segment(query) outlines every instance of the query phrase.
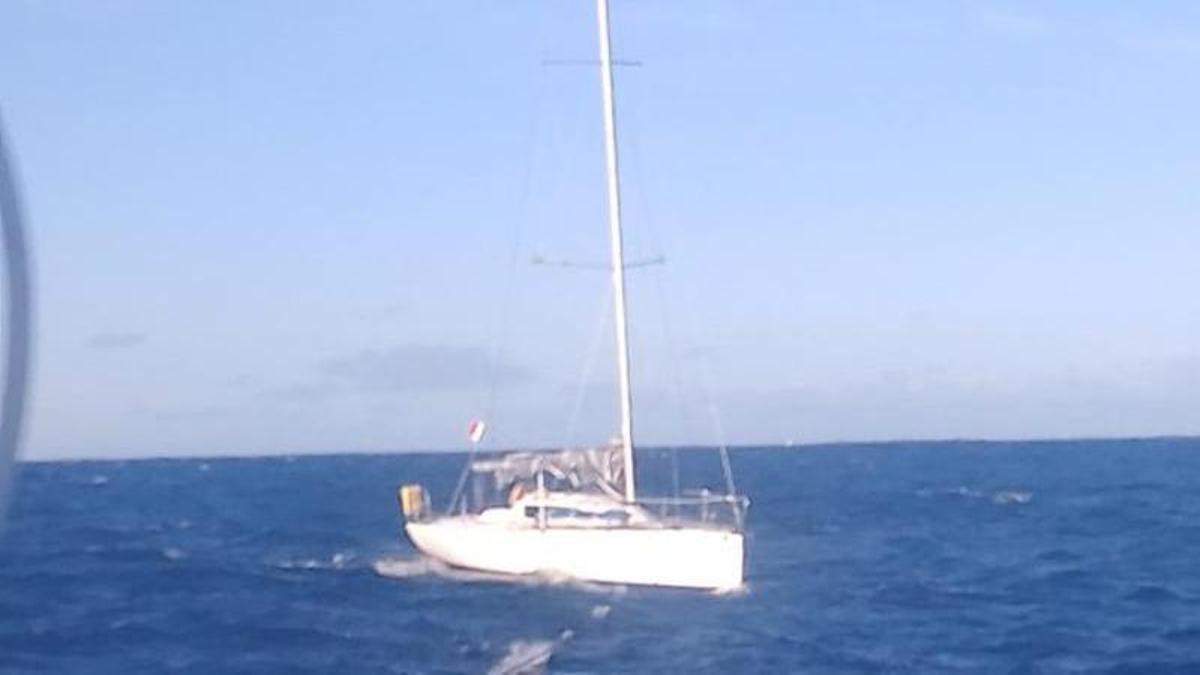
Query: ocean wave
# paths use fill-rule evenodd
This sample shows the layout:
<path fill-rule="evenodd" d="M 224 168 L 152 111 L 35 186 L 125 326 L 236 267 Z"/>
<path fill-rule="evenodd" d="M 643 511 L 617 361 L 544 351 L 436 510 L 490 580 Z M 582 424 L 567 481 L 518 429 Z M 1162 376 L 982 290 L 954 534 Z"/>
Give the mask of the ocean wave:
<path fill-rule="evenodd" d="M 530 578 L 526 577 L 455 568 L 433 558 L 420 556 L 415 558 L 383 558 L 375 561 L 372 565 L 373 570 L 380 576 L 397 579 L 407 579 L 428 576 L 432 576 L 459 582 L 474 583 L 530 583 Z"/>
<path fill-rule="evenodd" d="M 420 557 L 415 559 L 385 558 L 374 561 L 372 567 L 376 574 L 386 577 L 402 579 L 422 576 L 439 573 L 434 567 L 440 566 L 445 567 L 439 562 L 429 558 Z"/>
<path fill-rule="evenodd" d="M 573 632 L 565 629 L 556 640 L 515 640 L 508 645 L 505 655 L 488 670 L 488 675 L 533 675 L 544 673 L 548 664 L 556 649 L 573 636 Z"/>
<path fill-rule="evenodd" d="M 532 641 L 518 640 L 510 644 L 505 655 L 488 670 L 488 675 L 522 675 L 544 672 L 547 665 L 557 645 L 557 641 L 545 640 Z"/>
<path fill-rule="evenodd" d="M 960 486 L 949 489 L 938 489 L 922 488 L 916 491 L 917 496 L 924 498 L 939 497 L 960 497 L 968 499 L 990 499 L 993 503 L 1001 505 L 1014 504 L 1026 504 L 1033 500 L 1033 493 L 1030 491 L 1014 489 L 998 490 L 990 493 L 985 491 L 964 486 Z"/>
<path fill-rule="evenodd" d="M 953 497 L 980 498 L 986 496 L 983 492 L 963 486 L 952 488 L 935 489 L 927 488 L 922 488 L 916 491 L 917 496 L 924 498 L 937 497 Z"/>
<path fill-rule="evenodd" d="M 598 620 L 603 620 L 607 618 L 611 612 L 612 608 L 611 605 L 596 605 L 591 608 L 590 614 L 593 619 Z"/>
<path fill-rule="evenodd" d="M 610 605 L 596 605 L 591 608 L 590 614 L 593 619 L 602 620 L 608 617 L 612 609 Z"/>
<path fill-rule="evenodd" d="M 1183 627 L 1174 629 L 1163 632 L 1160 637 L 1169 642 L 1191 644 L 1200 644 L 1200 626 L 1185 626 Z"/>
<path fill-rule="evenodd" d="M 1013 490 L 996 491 L 992 497 L 992 501 L 997 504 L 1027 504 L 1033 499 L 1033 492 Z"/>
<path fill-rule="evenodd" d="M 1037 560 L 1042 562 L 1057 563 L 1071 563 L 1080 560 L 1080 555 L 1071 551 L 1060 548 L 1055 548 L 1039 552 L 1036 556 Z"/>
<path fill-rule="evenodd" d="M 715 589 L 709 592 L 711 595 L 721 597 L 743 597 L 749 593 L 749 584 L 744 582 L 741 585 L 733 587 Z"/>
<path fill-rule="evenodd" d="M 536 574 L 518 577 L 521 583 L 536 586 L 560 586 L 582 591 L 606 595 L 611 594 L 620 595 L 628 592 L 628 587 L 620 584 L 609 584 L 589 581 L 570 576 L 562 573 L 548 572 L 542 572 Z"/>
<path fill-rule="evenodd" d="M 513 575 L 456 568 L 431 558 L 420 556 L 415 558 L 382 558 L 372 563 L 373 570 L 380 576 L 398 579 L 405 579 L 426 576 L 434 576 L 450 580 L 469 583 L 504 583 L 534 586 L 561 586 L 583 591 L 604 594 L 625 594 L 629 589 L 623 585 L 592 582 L 559 573 L 546 572 L 527 575 Z"/>
<path fill-rule="evenodd" d="M 354 553 L 339 552 L 327 559 L 320 559 L 310 558 L 294 560 L 285 560 L 267 563 L 274 568 L 285 570 L 303 570 L 307 571 L 320 570 L 344 570 L 354 562 L 355 558 Z"/>
<path fill-rule="evenodd" d="M 1170 587 L 1156 584 L 1141 584 L 1124 595 L 1124 599 L 1139 603 L 1146 603 L 1151 604 L 1174 601 L 1178 601 L 1184 598 L 1180 594 Z"/>

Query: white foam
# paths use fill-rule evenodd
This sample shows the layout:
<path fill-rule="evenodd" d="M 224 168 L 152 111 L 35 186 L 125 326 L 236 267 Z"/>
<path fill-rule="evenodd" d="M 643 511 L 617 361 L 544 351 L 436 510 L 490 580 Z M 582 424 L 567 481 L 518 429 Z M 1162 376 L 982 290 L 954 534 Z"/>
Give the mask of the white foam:
<path fill-rule="evenodd" d="M 292 570 L 302 569 L 303 570 L 313 570 L 317 569 L 321 566 L 320 562 L 314 559 L 305 559 L 297 561 L 284 561 L 276 563 L 275 566 L 281 569 Z"/>
<path fill-rule="evenodd" d="M 741 597 L 747 595 L 749 592 L 749 585 L 743 582 L 741 585 L 733 587 L 721 588 L 715 589 L 710 592 L 712 595 L 722 597 Z"/>
<path fill-rule="evenodd" d="M 181 549 L 172 547 L 167 547 L 162 552 L 163 556 L 168 560 L 173 561 L 177 561 L 187 557 L 186 552 Z"/>
<path fill-rule="evenodd" d="M 921 497 L 928 497 L 938 495 L 950 495 L 973 499 L 988 499 L 997 504 L 1024 504 L 1030 502 L 1033 496 L 1032 492 L 1017 490 L 1001 490 L 989 494 L 985 492 L 963 486 L 951 489 L 934 491 L 927 489 L 919 489 L 916 494 Z"/>
<path fill-rule="evenodd" d="M 1032 492 L 1012 490 L 997 491 L 993 496 L 992 501 L 997 504 L 1024 504 L 1028 503 L 1032 500 L 1033 496 Z"/>
<path fill-rule="evenodd" d="M 607 605 L 596 605 L 592 607 L 590 614 L 593 619 L 600 620 L 607 618 L 611 611 L 611 606 Z"/>
<path fill-rule="evenodd" d="M 469 583 L 512 583 L 533 586 L 561 586 L 583 591 L 609 595 L 626 593 L 628 589 L 624 585 L 602 584 L 578 579 L 566 575 L 553 573 L 543 573 L 528 575 L 512 575 L 470 570 L 452 567 L 432 558 L 419 556 L 415 558 L 383 558 L 373 562 L 372 567 L 377 574 L 384 577 L 403 579 L 424 576 L 434 576 L 450 580 Z"/>
<path fill-rule="evenodd" d="M 372 565 L 373 570 L 380 576 L 403 579 L 434 574 L 433 566 L 441 563 L 427 558 L 419 557 L 414 559 L 386 558 L 375 561 Z"/>
<path fill-rule="evenodd" d="M 391 578 L 404 579 L 426 576 L 434 576 L 460 582 L 520 582 L 524 578 L 499 574 L 455 568 L 432 558 L 419 556 L 415 558 L 382 558 L 372 563 L 372 568 L 378 575 Z"/>
<path fill-rule="evenodd" d="M 628 588 L 624 585 L 599 583 L 576 578 L 565 574 L 552 572 L 542 572 L 536 574 L 517 577 L 509 577 L 523 584 L 535 586 L 561 586 L 592 593 L 620 595 L 627 592 Z"/>
<path fill-rule="evenodd" d="M 506 654 L 488 670 L 488 675 L 525 675 L 544 672 L 558 642 L 550 640 L 537 640 L 533 641 L 517 640 L 509 644 Z"/>
<path fill-rule="evenodd" d="M 355 556 L 351 553 L 337 552 L 329 560 L 312 559 L 288 560 L 272 563 L 274 567 L 287 570 L 338 570 L 345 569 Z"/>
<path fill-rule="evenodd" d="M 90 484 L 94 486 L 101 486 L 105 485 L 109 483 L 109 478 L 102 474 L 97 474 L 92 476 L 90 480 Z"/>

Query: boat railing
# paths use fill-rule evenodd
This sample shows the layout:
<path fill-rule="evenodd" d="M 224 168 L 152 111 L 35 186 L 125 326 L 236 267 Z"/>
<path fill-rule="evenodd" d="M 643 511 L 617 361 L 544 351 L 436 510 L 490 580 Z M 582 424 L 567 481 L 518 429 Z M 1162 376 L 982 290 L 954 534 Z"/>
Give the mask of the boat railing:
<path fill-rule="evenodd" d="M 639 506 L 656 515 L 661 522 L 668 524 L 709 524 L 715 526 L 732 526 L 740 531 L 744 523 L 745 513 L 750 504 L 749 499 L 742 495 L 716 493 L 705 490 L 686 492 L 680 496 L 660 497 L 640 497 L 634 502 Z"/>

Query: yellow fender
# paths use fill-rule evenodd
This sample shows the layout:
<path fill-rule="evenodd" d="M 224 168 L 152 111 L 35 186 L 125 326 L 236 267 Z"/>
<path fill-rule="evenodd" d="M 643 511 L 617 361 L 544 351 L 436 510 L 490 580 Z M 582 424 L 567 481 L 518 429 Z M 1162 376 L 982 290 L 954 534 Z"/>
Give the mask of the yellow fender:
<path fill-rule="evenodd" d="M 397 494 L 400 507 L 403 514 L 408 520 L 415 520 L 420 518 L 424 514 L 426 501 L 423 486 L 415 484 L 401 486 L 398 490 Z"/>

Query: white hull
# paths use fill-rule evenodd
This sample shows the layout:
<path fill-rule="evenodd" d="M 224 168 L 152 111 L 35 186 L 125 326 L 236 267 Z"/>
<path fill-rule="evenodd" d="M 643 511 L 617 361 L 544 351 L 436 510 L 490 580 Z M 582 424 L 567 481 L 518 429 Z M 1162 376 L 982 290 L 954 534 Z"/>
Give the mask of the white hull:
<path fill-rule="evenodd" d="M 407 535 L 423 553 L 453 566 L 512 575 L 547 573 L 596 582 L 723 590 L 739 588 L 743 582 L 743 536 L 735 531 L 703 528 L 650 528 L 628 527 L 598 528 L 544 528 L 515 526 L 508 524 L 481 522 L 474 516 L 454 516 L 423 522 L 409 522 L 406 526 Z"/>

